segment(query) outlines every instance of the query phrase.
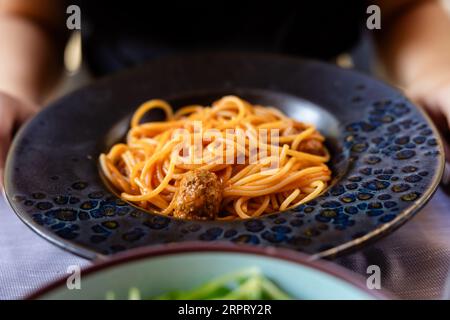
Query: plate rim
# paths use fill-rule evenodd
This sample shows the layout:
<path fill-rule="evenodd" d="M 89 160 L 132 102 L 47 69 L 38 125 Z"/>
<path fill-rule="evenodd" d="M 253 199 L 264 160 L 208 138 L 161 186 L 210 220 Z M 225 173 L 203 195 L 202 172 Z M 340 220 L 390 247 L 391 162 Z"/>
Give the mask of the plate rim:
<path fill-rule="evenodd" d="M 365 280 L 363 276 L 339 265 L 326 260 L 317 260 L 310 256 L 304 253 L 288 249 L 273 247 L 260 247 L 248 245 L 243 245 L 231 244 L 223 241 L 212 243 L 207 243 L 195 241 L 184 242 L 135 248 L 122 253 L 116 254 L 112 259 L 99 260 L 92 265 L 81 269 L 83 277 L 96 274 L 114 267 L 122 266 L 132 262 L 148 260 L 159 257 L 175 256 L 180 254 L 203 253 L 220 253 L 241 254 L 268 257 L 275 260 L 279 260 L 305 266 L 325 274 L 330 275 L 352 286 L 361 292 L 363 292 L 375 299 L 379 300 L 398 299 L 391 293 L 383 289 L 370 290 L 365 284 Z M 67 277 L 63 276 L 32 292 L 24 298 L 27 300 L 35 300 L 52 291 L 60 287 L 66 283 Z"/>
<path fill-rule="evenodd" d="M 411 207 L 405 209 L 391 221 L 382 225 L 362 236 L 337 246 L 312 255 L 316 259 L 329 258 L 344 254 L 349 251 L 358 247 L 358 245 L 373 243 L 381 237 L 392 233 L 416 215 L 430 200 L 437 190 L 444 174 L 446 162 L 444 152 L 444 147 L 441 135 L 428 114 L 419 106 L 414 103 L 408 98 L 405 95 L 405 99 L 412 104 L 424 118 L 432 131 L 438 143 L 439 155 L 438 154 L 439 162 L 430 184 L 422 196 L 417 199 Z M 396 88 L 391 86 L 395 90 L 399 92 L 404 96 L 403 93 Z"/>

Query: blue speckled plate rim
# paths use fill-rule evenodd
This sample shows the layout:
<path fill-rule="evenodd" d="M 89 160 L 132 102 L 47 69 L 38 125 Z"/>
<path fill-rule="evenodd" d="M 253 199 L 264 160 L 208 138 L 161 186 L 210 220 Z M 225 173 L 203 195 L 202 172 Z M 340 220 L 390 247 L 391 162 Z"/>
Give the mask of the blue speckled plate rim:
<path fill-rule="evenodd" d="M 374 298 L 380 300 L 390 300 L 398 298 L 383 289 L 377 290 L 371 290 L 367 288 L 365 280 L 361 275 L 352 272 L 334 263 L 324 260 L 317 261 L 313 257 L 303 253 L 281 248 L 269 247 L 261 247 L 239 244 L 233 244 L 226 242 L 207 243 L 195 241 L 189 242 L 175 243 L 136 248 L 128 251 L 116 254 L 113 258 L 102 261 L 85 268 L 81 271 L 84 277 L 115 267 L 132 262 L 154 258 L 189 253 L 219 253 L 242 254 L 261 256 L 283 261 L 291 262 L 311 268 L 332 276 L 345 282 Z M 30 300 L 35 300 L 48 293 L 66 284 L 68 278 L 63 276 L 43 287 L 36 290 L 27 296 L 25 299 Z"/>
<path fill-rule="evenodd" d="M 96 259 L 101 260 L 107 259 L 107 255 L 99 254 L 84 246 L 71 242 L 69 243 L 63 239 L 60 240 L 49 234 L 45 228 L 39 225 L 29 216 L 20 214 L 19 210 L 16 210 L 12 202 L 9 198 L 5 190 L 7 188 L 3 188 L 2 191 L 3 196 L 7 203 L 13 211 L 26 226 L 43 238 L 58 247 L 68 251 L 77 255 L 78 256 L 92 260 Z M 6 181 L 3 182 L 6 184 Z"/>
<path fill-rule="evenodd" d="M 428 115 L 419 107 L 406 98 L 424 118 L 436 138 L 439 151 L 438 157 L 439 161 L 438 168 L 433 168 L 434 174 L 433 178 L 430 184 L 423 194 L 408 208 L 404 209 L 395 219 L 380 226 L 376 229 L 362 236 L 330 249 L 325 250 L 311 256 L 312 260 L 335 257 L 358 247 L 369 243 L 396 230 L 417 213 L 430 199 L 438 187 L 444 172 L 445 166 L 444 148 L 441 136 Z M 35 222 L 29 215 L 25 215 L 15 208 L 12 200 L 5 191 L 7 187 L 8 182 L 5 175 L 3 192 L 10 206 L 19 218 L 32 230 L 50 242 L 60 247 L 84 258 L 101 260 L 108 259 L 108 255 L 100 254 L 85 246 L 58 237 L 53 235 L 49 235 L 46 229 Z M 271 57 L 275 59 L 291 60 L 294 62 L 312 63 L 326 65 L 331 69 L 335 69 L 341 72 L 355 73 L 369 81 L 374 81 L 379 82 L 389 87 L 400 95 L 404 96 L 402 92 L 381 79 L 371 77 L 363 73 L 353 69 L 345 69 L 334 65 L 311 59 L 303 59 L 298 57 L 280 54 L 268 53 L 253 53 L 240 52 L 235 54 L 240 55 L 242 54 L 253 55 L 261 57 Z M 75 91 L 79 91 L 89 87 L 92 89 L 105 83 L 111 82 L 125 75 L 133 73 L 137 68 L 132 68 L 126 70 L 120 71 L 113 75 L 102 78 L 92 83 L 88 83 Z M 58 105 L 59 99 L 49 105 L 45 110 L 48 112 L 52 108 Z M 9 171 L 10 163 L 10 157 L 8 156 L 6 162 L 5 169 L 5 173 Z M 175 54 L 158 59 L 161 61 L 180 56 Z M 17 132 L 16 137 L 20 136 L 26 125 L 25 123 Z M 18 139 L 14 138 L 11 144 L 10 150 L 14 148 Z"/>
<path fill-rule="evenodd" d="M 430 185 L 426 190 L 423 195 L 416 200 L 412 205 L 404 210 L 391 221 L 380 226 L 376 229 L 362 236 L 338 246 L 318 253 L 311 256 L 313 260 L 331 257 L 335 256 L 344 252 L 348 252 L 349 250 L 362 244 L 366 244 L 377 239 L 382 236 L 393 232 L 409 220 L 425 206 L 434 194 L 439 186 L 441 180 L 445 169 L 445 156 L 442 138 L 434 123 L 428 115 L 422 108 L 417 106 L 408 99 L 407 99 L 421 114 L 427 122 L 438 142 L 439 154 L 439 161 L 438 168 L 434 171 L 434 175 Z M 387 84 L 387 83 L 378 79 L 374 79 Z M 396 87 L 394 90 L 399 91 Z"/>

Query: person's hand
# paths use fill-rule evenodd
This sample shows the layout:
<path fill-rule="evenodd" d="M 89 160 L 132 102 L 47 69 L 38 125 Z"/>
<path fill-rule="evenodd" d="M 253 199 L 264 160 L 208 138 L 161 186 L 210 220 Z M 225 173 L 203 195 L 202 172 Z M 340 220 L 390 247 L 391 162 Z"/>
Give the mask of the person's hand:
<path fill-rule="evenodd" d="M 6 157 L 14 131 L 19 126 L 38 111 L 38 107 L 31 103 L 22 101 L 7 94 L 0 91 L 0 190 L 3 185 L 3 176 Z"/>
<path fill-rule="evenodd" d="M 412 100 L 425 109 L 441 133 L 443 139 L 446 158 L 447 162 L 446 169 L 443 180 L 444 185 L 449 186 L 450 184 L 450 128 L 450 66 L 448 72 L 442 69 L 435 72 L 430 71 L 415 81 L 413 83 L 406 91 L 406 93 Z"/>

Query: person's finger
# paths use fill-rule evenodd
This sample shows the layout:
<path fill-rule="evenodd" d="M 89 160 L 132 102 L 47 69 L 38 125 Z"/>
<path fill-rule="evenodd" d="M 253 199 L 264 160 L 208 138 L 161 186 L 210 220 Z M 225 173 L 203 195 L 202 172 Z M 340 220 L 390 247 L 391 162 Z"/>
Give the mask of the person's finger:
<path fill-rule="evenodd" d="M 17 99 L 5 94 L 0 94 L 0 104 L 2 103 L 14 111 L 14 116 L 13 121 L 14 121 L 12 129 L 15 129 L 21 125 L 30 118 L 36 113 L 37 113 L 39 109 L 37 105 L 28 101 L 24 101 Z"/>
<path fill-rule="evenodd" d="M 447 161 L 443 178 L 442 182 L 447 192 L 450 192 L 450 146 L 449 148 L 450 140 L 450 84 L 447 86 L 441 87 L 437 89 L 436 96 L 436 102 L 443 115 L 440 121 L 445 123 L 445 124 L 441 130 L 441 133 L 444 143 L 445 152 Z"/>
<path fill-rule="evenodd" d="M 0 191 L 3 187 L 4 183 L 5 164 L 7 153 L 8 150 L 10 145 L 11 139 L 11 137 L 7 135 L 1 135 L 4 132 L 0 133 L 0 140 L 1 140 L 0 145 Z"/>
<path fill-rule="evenodd" d="M 0 190 L 3 186 L 4 178 L 4 170 L 7 153 L 11 142 L 11 132 L 13 128 L 14 119 L 13 112 L 8 106 L 0 104 L 0 117 L 1 121 L 0 126 Z"/>
<path fill-rule="evenodd" d="M 430 106 L 430 109 L 435 110 L 435 112 L 438 116 L 434 118 L 435 123 L 436 123 L 440 130 L 440 132 L 444 145 L 444 149 L 446 157 L 445 172 L 442 180 L 442 184 L 448 193 L 450 190 L 450 146 L 449 148 L 450 140 L 450 85 L 449 85 L 436 88 L 431 99 L 428 102 Z"/>
<path fill-rule="evenodd" d="M 7 94 L 0 92 L 0 188 L 3 184 L 4 168 L 7 154 L 15 128 L 16 129 L 38 111 L 38 107 L 32 103 L 19 100 Z"/>
<path fill-rule="evenodd" d="M 410 93 L 406 92 L 406 94 L 410 99 L 414 103 L 420 107 L 422 107 L 426 112 L 438 129 L 445 147 L 445 153 L 447 161 L 450 161 L 450 149 L 448 144 L 450 143 L 449 136 L 450 129 L 449 128 L 450 110 L 442 104 L 439 97 L 435 94 L 428 96 L 424 96 L 420 94 Z"/>
<path fill-rule="evenodd" d="M 424 108 L 439 130 L 444 146 L 445 158 L 446 156 L 445 172 L 442 180 L 442 184 L 447 191 L 450 191 L 450 81 L 442 81 L 433 86 L 427 85 L 420 86 L 413 88 L 406 92 L 410 99 L 418 105 Z"/>
<path fill-rule="evenodd" d="M 29 102 L 19 102 L 23 105 L 15 110 L 19 111 L 17 113 L 16 120 L 20 126 L 22 124 L 29 119 L 39 111 L 39 106 L 35 104 L 33 104 Z"/>

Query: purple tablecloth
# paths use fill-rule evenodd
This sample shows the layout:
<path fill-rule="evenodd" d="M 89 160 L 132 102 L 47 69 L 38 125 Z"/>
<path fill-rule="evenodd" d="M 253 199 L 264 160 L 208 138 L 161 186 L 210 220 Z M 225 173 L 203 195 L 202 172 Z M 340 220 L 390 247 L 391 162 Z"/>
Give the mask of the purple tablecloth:
<path fill-rule="evenodd" d="M 355 253 L 339 258 L 337 262 L 350 269 L 365 275 L 368 265 L 378 265 L 381 270 L 381 282 L 382 288 L 390 291 L 399 298 L 436 299 L 442 298 L 450 267 L 450 197 L 439 189 L 432 200 L 420 213 L 404 226 L 392 234 L 369 246 Z M 0 204 L 0 299 L 11 299 L 24 297 L 28 293 L 56 278 L 60 277 L 66 273 L 68 266 L 73 265 L 87 266 L 91 262 L 64 251 L 51 244 L 34 233 L 20 221 L 2 198 Z"/>

